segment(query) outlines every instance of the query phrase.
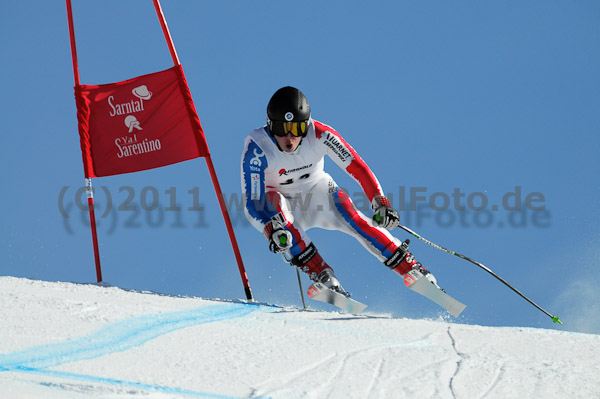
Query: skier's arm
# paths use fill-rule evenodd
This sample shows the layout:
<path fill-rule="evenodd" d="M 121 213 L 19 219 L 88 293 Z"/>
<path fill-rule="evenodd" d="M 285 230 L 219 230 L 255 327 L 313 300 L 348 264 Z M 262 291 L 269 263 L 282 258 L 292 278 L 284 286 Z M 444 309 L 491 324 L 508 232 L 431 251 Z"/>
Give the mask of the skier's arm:
<path fill-rule="evenodd" d="M 346 171 L 361 187 L 371 203 L 376 196 L 383 196 L 383 190 L 376 177 L 364 161 L 358 154 L 341 136 L 336 130 L 318 121 L 314 121 L 315 127 L 316 138 L 319 143 L 325 147 L 326 154 L 342 169 Z"/>
<path fill-rule="evenodd" d="M 277 213 L 271 205 L 267 198 L 265 186 L 265 171 L 268 166 L 268 162 L 263 150 L 258 145 L 253 139 L 249 138 L 246 141 L 244 151 L 242 157 L 242 169 L 241 173 L 242 181 L 242 189 L 244 201 L 246 217 L 255 228 L 261 232 L 264 232 L 265 227 Z"/>
<path fill-rule="evenodd" d="M 268 167 L 268 161 L 264 152 L 256 142 L 249 137 L 246 141 L 242 159 L 242 186 L 245 208 L 245 214 L 250 223 L 269 240 L 269 248 L 272 252 L 280 253 L 291 249 L 295 242 L 287 222 L 277 206 L 278 201 L 276 191 L 266 192 L 265 173 Z M 292 250 L 292 255 L 296 255 Z"/>
<path fill-rule="evenodd" d="M 383 193 L 382 187 L 373 173 L 364 161 L 352 147 L 343 139 L 339 133 L 332 128 L 319 122 L 315 121 L 315 127 L 316 137 L 326 149 L 326 153 L 334 160 L 338 166 L 344 170 L 360 185 L 370 202 L 374 213 L 373 220 L 374 224 L 391 230 L 397 227 L 399 223 L 399 216 Z"/>

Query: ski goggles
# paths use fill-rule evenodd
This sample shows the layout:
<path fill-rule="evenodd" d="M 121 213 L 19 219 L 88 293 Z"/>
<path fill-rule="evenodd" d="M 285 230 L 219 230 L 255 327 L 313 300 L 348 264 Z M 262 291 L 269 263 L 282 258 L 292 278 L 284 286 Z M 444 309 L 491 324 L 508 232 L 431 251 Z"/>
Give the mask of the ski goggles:
<path fill-rule="evenodd" d="M 289 133 L 296 137 L 305 137 L 308 131 L 308 120 L 304 121 L 296 122 L 281 122 L 268 120 L 268 124 L 269 130 L 273 135 L 280 137 L 285 137 Z"/>

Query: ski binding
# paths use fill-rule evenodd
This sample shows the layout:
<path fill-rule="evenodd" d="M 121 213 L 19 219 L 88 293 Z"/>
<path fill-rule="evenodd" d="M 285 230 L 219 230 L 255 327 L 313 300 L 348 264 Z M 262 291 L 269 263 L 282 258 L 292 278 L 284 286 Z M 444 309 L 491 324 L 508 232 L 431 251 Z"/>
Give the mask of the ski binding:
<path fill-rule="evenodd" d="M 422 273 L 417 269 L 413 269 L 404 276 L 404 284 L 410 289 L 426 297 L 442 307 L 455 317 L 457 317 L 466 307 L 466 305 L 458 301 L 447 294 L 430 280 Z"/>
<path fill-rule="evenodd" d="M 363 311 L 368 306 L 351 298 L 328 288 L 324 284 L 317 282 L 310 286 L 307 292 L 311 299 L 331 304 L 348 313 L 357 314 Z"/>

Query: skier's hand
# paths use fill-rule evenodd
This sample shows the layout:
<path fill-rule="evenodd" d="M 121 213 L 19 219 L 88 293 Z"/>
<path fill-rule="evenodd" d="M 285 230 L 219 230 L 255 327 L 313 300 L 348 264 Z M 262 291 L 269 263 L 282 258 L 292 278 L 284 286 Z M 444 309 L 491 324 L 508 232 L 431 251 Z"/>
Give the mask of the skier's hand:
<path fill-rule="evenodd" d="M 395 229 L 399 224 L 399 216 L 396 210 L 393 209 L 389 201 L 386 197 L 378 195 L 374 197 L 371 205 L 374 213 L 373 216 L 373 223 L 377 226 L 385 228 L 391 230 Z"/>
<path fill-rule="evenodd" d="M 269 248 L 271 252 L 278 253 L 282 253 L 288 250 L 293 244 L 292 240 L 292 236 L 291 232 L 285 229 L 283 225 L 279 222 L 275 220 L 271 220 L 265 227 L 264 234 L 268 238 L 269 242 Z"/>
<path fill-rule="evenodd" d="M 292 245 L 292 236 L 290 232 L 286 230 L 282 229 L 274 230 L 269 240 L 269 248 L 272 252 L 277 253 L 282 253 L 288 250 Z"/>

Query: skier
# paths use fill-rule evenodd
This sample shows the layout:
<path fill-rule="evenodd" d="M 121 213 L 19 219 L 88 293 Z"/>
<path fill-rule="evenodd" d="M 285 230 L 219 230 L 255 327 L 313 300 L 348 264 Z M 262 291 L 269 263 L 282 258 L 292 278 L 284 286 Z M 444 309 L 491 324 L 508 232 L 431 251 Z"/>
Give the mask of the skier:
<path fill-rule="evenodd" d="M 402 242 L 388 232 L 399 225 L 399 215 L 391 206 L 374 174 L 351 146 L 331 127 L 312 119 L 309 103 L 303 93 L 296 88 L 287 86 L 276 91 L 267 105 L 267 124 L 252 131 L 246 139 L 242 159 L 242 188 L 245 198 L 245 213 L 250 223 L 266 237 L 272 252 L 286 254 L 292 265 L 297 266 L 313 280 L 349 297 L 336 277 L 332 268 L 322 257 L 305 231 L 315 227 L 331 230 L 338 230 L 353 236 L 370 252 L 390 269 L 403 276 L 416 267 L 435 285 L 434 277 L 419 264 L 408 250 L 408 240 Z M 324 155 L 329 156 L 335 163 L 358 182 L 371 204 L 374 216 L 370 219 L 357 209 L 346 192 L 339 188 L 331 176 L 324 171 Z"/>

